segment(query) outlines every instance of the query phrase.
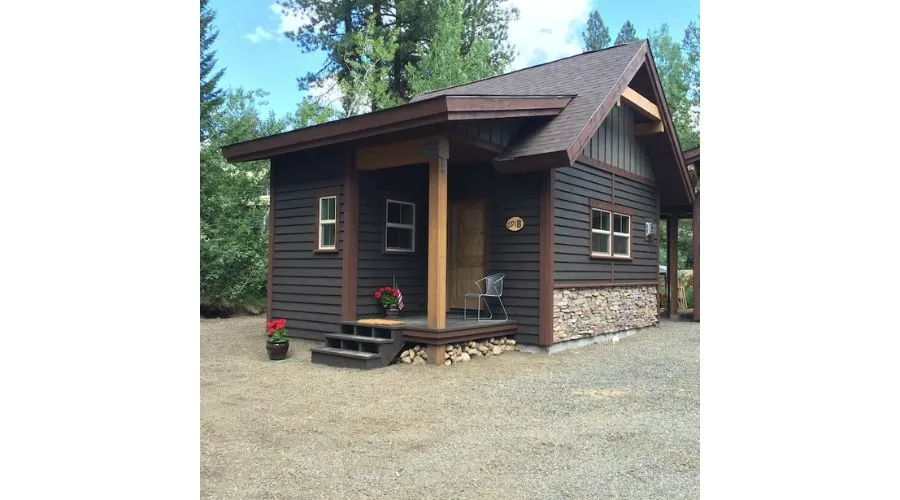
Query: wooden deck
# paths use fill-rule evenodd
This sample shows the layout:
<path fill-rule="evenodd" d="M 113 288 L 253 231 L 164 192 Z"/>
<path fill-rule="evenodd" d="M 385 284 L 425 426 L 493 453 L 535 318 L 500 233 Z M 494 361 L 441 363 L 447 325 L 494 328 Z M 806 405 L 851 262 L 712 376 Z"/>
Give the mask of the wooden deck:
<path fill-rule="evenodd" d="M 391 318 L 402 322 L 402 324 L 378 326 L 378 328 L 397 330 L 401 332 L 405 341 L 434 345 L 438 345 L 503 336 L 515 336 L 517 329 L 517 322 L 511 321 L 464 319 L 462 313 L 448 313 L 445 327 L 436 329 L 427 328 L 427 315 L 421 314 Z M 348 321 L 341 324 L 354 325 L 359 322 Z M 378 318 L 360 318 L 360 320 L 367 319 L 380 319 Z"/>

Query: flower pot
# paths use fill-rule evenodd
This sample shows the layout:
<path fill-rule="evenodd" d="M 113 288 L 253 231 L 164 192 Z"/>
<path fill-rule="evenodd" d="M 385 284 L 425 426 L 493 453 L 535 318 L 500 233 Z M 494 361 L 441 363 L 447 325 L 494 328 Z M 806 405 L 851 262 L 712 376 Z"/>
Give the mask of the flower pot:
<path fill-rule="evenodd" d="M 268 354 L 270 360 L 282 360 L 286 358 L 289 346 L 288 340 L 283 342 L 267 342 L 266 347 Z"/>
<path fill-rule="evenodd" d="M 385 310 L 385 314 L 387 318 L 395 318 L 399 317 L 400 313 L 399 309 L 397 308 L 388 308 L 386 309 Z"/>

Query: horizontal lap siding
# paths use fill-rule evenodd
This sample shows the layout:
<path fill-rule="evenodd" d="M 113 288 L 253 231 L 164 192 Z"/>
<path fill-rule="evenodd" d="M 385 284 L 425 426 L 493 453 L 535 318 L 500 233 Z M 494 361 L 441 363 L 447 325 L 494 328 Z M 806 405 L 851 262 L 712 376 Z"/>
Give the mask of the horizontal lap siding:
<path fill-rule="evenodd" d="M 428 194 L 428 172 L 426 164 L 363 172 L 359 173 L 359 186 L 360 198 L 359 213 L 357 315 L 379 314 L 383 311 L 372 296 L 376 288 L 392 285 L 392 277 L 396 276 L 399 287 L 403 293 L 405 312 L 426 312 L 428 236 L 427 202 Z M 387 255 L 383 250 L 386 198 L 416 203 L 416 233 L 415 252 L 411 254 L 392 253 Z"/>
<path fill-rule="evenodd" d="M 658 275 L 658 242 L 645 239 L 645 221 L 657 222 L 658 218 L 658 201 L 656 189 L 576 162 L 573 166 L 554 169 L 555 181 L 554 203 L 555 237 L 554 278 L 555 284 L 576 283 L 607 283 L 627 281 L 655 281 Z M 590 259 L 590 216 L 589 203 L 591 199 L 616 204 L 633 210 L 631 221 L 631 248 L 632 260 Z"/>
<path fill-rule="evenodd" d="M 520 342 L 538 344 L 539 316 L 539 272 L 540 260 L 539 213 L 541 189 L 546 172 L 537 172 L 504 176 L 496 175 L 491 183 L 493 195 L 489 205 L 489 273 L 505 273 L 503 300 L 511 319 L 518 322 L 517 336 Z M 517 232 L 507 231 L 505 224 L 507 219 L 514 216 L 520 216 L 525 222 L 524 228 Z"/>
<path fill-rule="evenodd" d="M 341 152 L 311 156 L 293 155 L 272 159 L 272 170 L 274 190 L 274 243 L 272 297 L 272 317 L 286 319 L 288 336 L 321 340 L 324 333 L 335 333 L 341 315 L 342 253 L 314 253 L 317 227 L 316 213 L 317 191 L 323 189 L 338 188 L 340 194 L 338 212 L 338 240 L 340 249 L 344 241 L 343 224 L 343 210 L 344 204 L 343 187 L 347 156 Z"/>
<path fill-rule="evenodd" d="M 631 250 L 633 261 L 615 261 L 615 281 L 655 281 L 659 279 L 659 266 L 658 255 L 659 247 L 658 236 L 648 240 L 646 236 L 646 222 L 659 223 L 659 210 L 658 193 L 656 188 L 619 176 L 615 176 L 614 204 L 633 209 L 632 222 L 632 243 Z"/>

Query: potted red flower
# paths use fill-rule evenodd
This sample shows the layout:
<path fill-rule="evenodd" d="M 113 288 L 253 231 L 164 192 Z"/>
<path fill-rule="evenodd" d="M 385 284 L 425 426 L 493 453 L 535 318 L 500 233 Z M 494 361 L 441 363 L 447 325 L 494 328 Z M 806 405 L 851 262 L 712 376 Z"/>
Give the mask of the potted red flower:
<path fill-rule="evenodd" d="M 277 319 L 266 323 L 267 333 L 267 341 L 266 346 L 268 354 L 270 360 L 282 360 L 286 358 L 289 346 L 289 341 L 284 328 L 286 323 L 286 319 Z"/>
<path fill-rule="evenodd" d="M 400 293 L 398 289 L 387 286 L 377 289 L 373 295 L 376 300 L 384 309 L 387 317 L 399 317 L 399 299 Z"/>

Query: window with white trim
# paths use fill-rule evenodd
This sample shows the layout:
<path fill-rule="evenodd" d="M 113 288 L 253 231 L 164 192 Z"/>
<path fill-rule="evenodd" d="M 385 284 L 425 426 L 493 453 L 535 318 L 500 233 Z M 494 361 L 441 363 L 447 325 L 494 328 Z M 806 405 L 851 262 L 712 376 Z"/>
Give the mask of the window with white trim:
<path fill-rule="evenodd" d="M 591 208 L 591 255 L 601 257 L 613 257 L 630 258 L 631 227 L 629 215 L 620 214 L 613 211 L 596 208 Z"/>
<path fill-rule="evenodd" d="M 385 247 L 385 252 L 415 252 L 415 203 L 387 199 L 386 202 Z"/>
<path fill-rule="evenodd" d="M 611 256 L 610 249 L 610 240 L 611 212 L 598 209 L 591 209 L 591 254 L 595 256 Z"/>
<path fill-rule="evenodd" d="M 630 216 L 613 213 L 613 256 L 620 257 L 630 257 L 630 242 L 631 238 L 630 227 Z"/>
<path fill-rule="evenodd" d="M 325 196 L 318 198 L 319 207 L 318 210 L 318 250 L 335 250 L 337 241 L 337 195 Z"/>

